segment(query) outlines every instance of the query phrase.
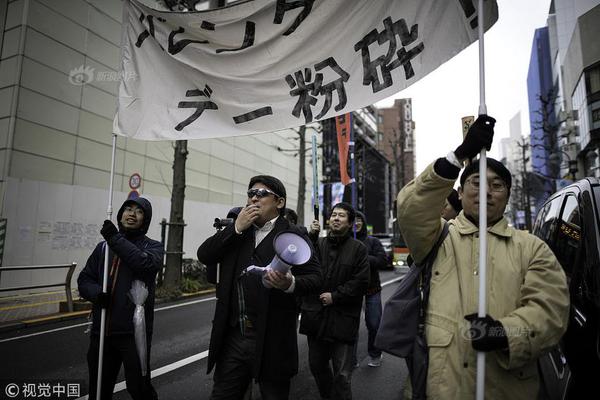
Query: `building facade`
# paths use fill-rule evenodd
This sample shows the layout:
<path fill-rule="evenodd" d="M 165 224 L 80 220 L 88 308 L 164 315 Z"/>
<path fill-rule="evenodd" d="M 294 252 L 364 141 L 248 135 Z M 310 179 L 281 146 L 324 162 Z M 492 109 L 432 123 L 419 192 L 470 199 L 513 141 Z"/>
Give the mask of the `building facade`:
<path fill-rule="evenodd" d="M 558 139 L 560 176 L 567 179 L 580 178 L 584 176 L 600 176 L 600 48 L 597 41 L 600 36 L 600 0 L 552 0 L 549 14 L 548 25 L 554 87 L 558 94 L 555 107 L 556 118 L 559 124 Z"/>
<path fill-rule="evenodd" d="M 379 109 L 379 131 L 381 135 L 379 147 L 382 152 L 390 162 L 392 173 L 391 172 L 392 191 L 394 197 L 400 189 L 415 177 L 416 156 L 415 145 L 415 123 L 412 118 L 412 103 L 411 99 L 396 99 L 393 106 L 388 108 Z"/>
<path fill-rule="evenodd" d="M 1 213 L 6 222 L 3 265 L 55 264 L 76 262 L 82 267 L 95 244 L 100 240 L 99 229 L 106 216 L 111 156 L 112 122 L 115 114 L 119 75 L 122 5 L 121 0 L 11 0 L 0 4 L 0 139 Z M 274 174 L 286 184 L 288 208 L 296 208 L 298 193 L 298 158 L 291 152 L 277 151 L 298 146 L 296 130 L 285 130 L 280 132 L 242 137 L 189 141 L 186 168 L 184 258 L 194 258 L 198 245 L 213 232 L 212 222 L 215 217 L 224 217 L 231 207 L 245 205 L 247 184 L 254 174 Z M 160 219 L 169 218 L 174 146 L 170 141 L 148 142 L 119 137 L 117 143 L 113 204 L 115 213 L 130 191 L 129 178 L 136 173 L 142 177 L 139 193 L 153 202 L 154 214 L 149 236 L 160 239 Z M 14 279 L 35 284 L 46 281 L 48 276 L 42 273 L 34 276 L 13 274 L 0 277 L 2 286 L 12 286 Z M 313 174 L 307 174 L 305 214 L 309 216 Z"/>

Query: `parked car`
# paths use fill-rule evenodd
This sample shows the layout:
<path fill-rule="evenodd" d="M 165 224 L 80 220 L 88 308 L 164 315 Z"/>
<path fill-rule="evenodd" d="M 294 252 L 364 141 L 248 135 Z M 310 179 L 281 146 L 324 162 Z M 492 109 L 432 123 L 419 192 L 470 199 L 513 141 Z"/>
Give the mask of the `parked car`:
<path fill-rule="evenodd" d="M 373 236 L 380 240 L 382 244 L 387 257 L 387 261 L 385 269 L 393 269 L 393 252 L 392 239 L 392 235 L 388 234 L 381 233 L 379 234 L 373 234 Z"/>
<path fill-rule="evenodd" d="M 553 251 L 566 274 L 569 286 L 571 305 L 568 328 L 558 347 L 539 360 L 543 383 L 542 390 L 546 399 L 576 399 L 585 398 L 596 391 L 598 377 L 600 377 L 600 331 L 599 327 L 600 313 L 600 178 L 586 178 L 556 192 L 544 204 L 538 214 L 532 232 L 546 242 Z"/>

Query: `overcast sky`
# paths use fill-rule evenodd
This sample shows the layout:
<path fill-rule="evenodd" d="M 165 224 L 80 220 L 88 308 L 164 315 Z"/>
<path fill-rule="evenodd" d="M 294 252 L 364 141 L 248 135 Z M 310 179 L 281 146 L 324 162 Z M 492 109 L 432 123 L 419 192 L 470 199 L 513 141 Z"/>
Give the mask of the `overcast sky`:
<path fill-rule="evenodd" d="M 522 126 L 521 130 L 524 135 L 529 133 L 528 119 L 527 87 L 526 82 L 533 37 L 535 29 L 545 26 L 551 0 L 497 0 L 499 15 L 498 22 L 485 34 L 486 100 L 488 114 L 497 119 L 494 142 L 490 156 L 496 158 L 500 156 L 500 139 L 509 136 L 509 121 L 517 112 L 521 111 Z M 476 42 L 461 53 L 415 84 L 391 97 L 378 103 L 378 107 L 392 106 L 394 98 L 412 98 L 413 110 L 413 119 L 417 125 L 415 133 L 417 173 L 421 172 L 430 162 L 454 149 L 462 141 L 461 116 L 477 115 L 479 103 L 478 43 Z"/>

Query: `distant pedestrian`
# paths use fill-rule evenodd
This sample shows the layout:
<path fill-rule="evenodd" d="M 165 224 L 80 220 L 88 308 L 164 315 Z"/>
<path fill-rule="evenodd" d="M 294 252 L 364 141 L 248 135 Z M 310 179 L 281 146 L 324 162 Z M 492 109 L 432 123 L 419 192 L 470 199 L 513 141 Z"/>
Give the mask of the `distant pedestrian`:
<path fill-rule="evenodd" d="M 367 220 L 365 215 L 361 212 L 356 212 L 356 238 L 364 243 L 367 248 L 370 273 L 369 285 L 365 297 L 365 322 L 368 333 L 368 340 L 367 348 L 369 357 L 367 365 L 371 367 L 379 367 L 381 364 L 382 354 L 381 350 L 377 349 L 374 344 L 375 339 L 380 323 L 382 312 L 381 291 L 382 289 L 379 274 L 379 270 L 387 265 L 387 256 L 381 242 L 375 237 L 368 235 L 367 230 Z M 353 358 L 356 367 L 358 365 L 357 356 L 357 344 L 354 348 Z"/>
<path fill-rule="evenodd" d="M 320 227 L 318 220 L 312 221 L 310 234 L 317 246 L 322 266 L 324 281 L 319 294 L 307 296 L 303 299 L 300 333 L 307 335 L 310 369 L 315 379 L 322 399 L 348 400 L 352 398 L 351 381 L 353 367 L 352 356 L 358 332 L 362 302 L 369 283 L 369 264 L 367 250 L 362 242 L 353 238 L 351 229 L 355 216 L 355 210 L 348 203 L 339 203 L 333 207 L 329 222 L 330 229 L 327 237 L 318 238 Z"/>
<path fill-rule="evenodd" d="M 152 217 L 152 206 L 146 198 L 125 201 L 117 213 L 118 228 L 109 220 L 105 220 L 100 232 L 105 240 L 97 245 L 88 259 L 78 278 L 78 289 L 81 296 L 93 303 L 90 345 L 87 357 L 89 372 L 89 400 L 96 400 L 96 388 L 98 369 L 99 343 L 101 310 L 106 308 L 106 324 L 101 393 L 102 400 L 111 399 L 119 371 L 123 364 L 127 390 L 134 400 L 156 399 L 157 395 L 150 382 L 150 354 L 153 325 L 156 274 L 162 265 L 163 255 L 163 245 L 159 242 L 151 239 L 146 236 Z M 134 280 L 142 281 L 148 289 L 148 295 L 144 307 L 146 330 L 147 354 L 147 374 L 143 375 L 134 337 L 134 329 L 133 318 L 135 306 L 128 295 Z M 105 248 L 108 244 L 109 250 L 109 269 L 107 293 L 103 293 L 102 288 Z"/>

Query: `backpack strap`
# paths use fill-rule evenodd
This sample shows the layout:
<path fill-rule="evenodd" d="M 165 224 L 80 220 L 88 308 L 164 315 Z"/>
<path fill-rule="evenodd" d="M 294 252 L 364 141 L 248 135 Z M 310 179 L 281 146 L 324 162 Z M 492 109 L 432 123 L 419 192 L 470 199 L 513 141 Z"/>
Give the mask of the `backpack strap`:
<path fill-rule="evenodd" d="M 421 272 L 418 286 L 418 290 L 420 298 L 419 304 L 418 325 L 418 334 L 422 336 L 424 335 L 425 323 L 425 313 L 428 301 L 430 286 L 432 267 L 437 255 L 438 251 L 449 232 L 449 225 L 447 221 L 444 221 L 443 229 L 437 241 L 421 265 Z"/>

